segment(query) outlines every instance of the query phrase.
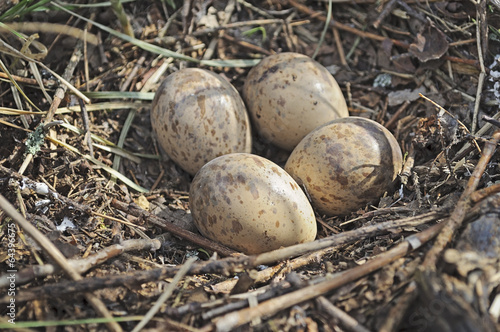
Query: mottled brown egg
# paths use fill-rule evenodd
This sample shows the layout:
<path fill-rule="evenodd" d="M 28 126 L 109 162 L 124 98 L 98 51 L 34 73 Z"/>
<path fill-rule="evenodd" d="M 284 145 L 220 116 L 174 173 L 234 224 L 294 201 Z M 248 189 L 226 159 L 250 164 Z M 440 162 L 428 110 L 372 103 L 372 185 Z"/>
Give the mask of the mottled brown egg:
<path fill-rule="evenodd" d="M 395 138 L 386 128 L 374 121 L 358 117 L 349 117 L 335 120 L 316 129 L 304 138 L 292 152 L 285 166 L 285 170 L 300 184 L 304 186 L 311 198 L 313 207 L 320 213 L 328 215 L 344 215 L 364 207 L 367 203 L 377 201 L 391 186 L 402 166 L 402 156 L 400 148 Z"/>
<path fill-rule="evenodd" d="M 266 140 L 283 149 L 290 151 L 299 143 L 302 138 L 317 127 L 335 119 L 349 116 L 346 103 L 341 90 L 336 81 L 326 68 L 306 55 L 295 53 L 279 53 L 265 58 L 248 73 L 243 90 L 243 96 L 254 126 L 259 134 Z"/>
<path fill-rule="evenodd" d="M 161 146 L 172 160 L 189 173 L 193 175 L 206 163 L 214 158 L 225 154 L 237 152 L 251 152 L 251 128 L 245 106 L 236 89 L 228 82 L 218 75 L 207 70 L 195 68 L 186 68 L 173 73 L 166 78 L 157 91 L 152 105 L 151 118 L 152 126 Z"/>
<path fill-rule="evenodd" d="M 281 167 L 266 159 L 256 155 L 244 153 L 236 153 L 222 156 L 215 159 L 203 166 L 194 178 L 190 188 L 190 194 L 189 203 L 194 222 L 201 234 L 224 245 L 247 254 L 255 254 L 269 251 L 283 247 L 314 240 L 316 235 L 317 229 L 314 212 L 306 196 L 294 180 Z"/>

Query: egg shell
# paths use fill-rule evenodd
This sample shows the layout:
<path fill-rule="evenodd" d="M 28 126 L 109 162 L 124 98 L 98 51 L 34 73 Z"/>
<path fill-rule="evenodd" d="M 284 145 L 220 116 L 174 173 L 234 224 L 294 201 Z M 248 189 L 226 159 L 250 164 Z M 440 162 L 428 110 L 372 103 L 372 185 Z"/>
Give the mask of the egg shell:
<path fill-rule="evenodd" d="M 376 201 L 390 188 L 402 166 L 402 156 L 400 148 L 395 138 L 388 130 L 378 123 L 368 119 L 357 117 L 350 117 L 335 120 L 318 128 L 305 137 L 293 151 L 286 163 L 285 169 L 299 184 L 303 184 L 311 198 L 313 207 L 320 213 L 328 215 L 344 215 L 364 207 L 367 203 Z"/>
<path fill-rule="evenodd" d="M 245 82 L 242 93 L 254 126 L 259 134 L 266 140 L 283 149 L 290 151 L 310 132 L 319 126 L 335 119 L 349 116 L 348 109 L 342 92 L 336 81 L 326 68 L 306 55 L 288 52 L 269 56 L 263 59 L 260 63 L 250 70 Z"/>
<path fill-rule="evenodd" d="M 169 157 L 183 169 L 193 175 L 207 162 L 221 155 L 236 152 L 251 152 L 252 141 L 250 124 L 244 103 L 237 91 L 232 85 L 217 74 L 204 69 L 192 68 L 186 68 L 170 74 L 162 83 L 156 93 L 153 102 L 151 114 L 152 127 L 157 136 L 158 141 Z"/>
<path fill-rule="evenodd" d="M 281 167 L 266 159 L 256 155 L 244 153 L 236 153 L 222 156 L 215 159 L 203 166 L 193 179 L 190 190 L 190 207 L 194 222 L 201 234 L 224 245 L 247 254 L 256 254 L 296 244 L 315 240 L 317 228 L 314 212 L 306 196 L 294 180 Z"/>

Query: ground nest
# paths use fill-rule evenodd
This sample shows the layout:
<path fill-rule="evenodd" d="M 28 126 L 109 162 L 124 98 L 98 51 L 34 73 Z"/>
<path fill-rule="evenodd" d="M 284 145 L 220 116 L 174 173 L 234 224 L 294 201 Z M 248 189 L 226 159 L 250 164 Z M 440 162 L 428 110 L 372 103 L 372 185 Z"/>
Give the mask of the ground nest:
<path fill-rule="evenodd" d="M 0 327 L 76 331 L 101 330 L 201 331 L 500 331 L 500 156 L 496 150 L 500 137 L 500 4 L 496 1 L 372 0 L 332 1 L 184 1 L 171 0 L 98 4 L 39 1 L 4 1 L 0 6 L 0 267 Z M 166 76 L 180 68 L 201 67 L 220 74 L 241 92 L 248 71 L 264 56 L 284 52 L 306 53 L 327 68 L 341 86 L 350 114 L 375 120 L 393 133 L 404 155 L 404 164 L 392 189 L 375 201 L 344 217 L 316 215 L 318 234 L 315 241 L 256 255 L 238 253 L 200 235 L 191 220 L 188 191 L 193 177 L 175 165 L 159 147 L 151 129 L 150 110 L 154 93 Z M 254 132 L 252 152 L 283 166 L 289 154 L 267 143 Z"/>

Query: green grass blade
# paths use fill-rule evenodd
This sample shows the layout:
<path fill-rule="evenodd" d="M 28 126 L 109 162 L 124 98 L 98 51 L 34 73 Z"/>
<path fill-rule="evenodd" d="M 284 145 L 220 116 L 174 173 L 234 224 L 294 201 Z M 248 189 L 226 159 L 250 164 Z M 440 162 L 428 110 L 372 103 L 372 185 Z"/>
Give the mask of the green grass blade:
<path fill-rule="evenodd" d="M 107 32 L 132 44 L 137 46 L 142 49 L 152 53 L 159 54 L 168 57 L 172 57 L 179 60 L 188 61 L 204 65 L 216 67 L 248 67 L 256 65 L 261 60 L 257 59 L 247 59 L 225 60 L 201 60 L 177 53 L 159 46 L 148 43 L 112 29 L 106 26 L 75 13 L 67 9 L 53 1 L 52 4 L 64 11 L 80 19 L 90 23 Z"/>

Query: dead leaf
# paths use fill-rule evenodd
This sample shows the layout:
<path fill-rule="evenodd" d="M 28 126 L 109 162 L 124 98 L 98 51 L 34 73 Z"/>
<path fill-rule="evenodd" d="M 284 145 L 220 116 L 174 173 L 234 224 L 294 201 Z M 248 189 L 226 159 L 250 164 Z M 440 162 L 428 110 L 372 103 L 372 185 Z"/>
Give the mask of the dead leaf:
<path fill-rule="evenodd" d="M 403 54 L 391 57 L 391 60 L 394 65 L 398 70 L 399 72 L 406 73 L 415 73 L 417 69 L 413 63 L 412 60 L 411 55 L 407 53 Z"/>
<path fill-rule="evenodd" d="M 409 46 L 409 53 L 418 58 L 421 62 L 425 62 L 431 60 L 435 60 L 440 58 L 447 52 L 449 45 L 448 41 L 446 39 L 446 35 L 442 31 L 435 27 L 433 23 L 428 23 L 423 27 L 421 32 L 417 36 L 415 42 Z"/>

